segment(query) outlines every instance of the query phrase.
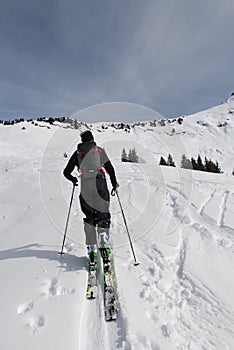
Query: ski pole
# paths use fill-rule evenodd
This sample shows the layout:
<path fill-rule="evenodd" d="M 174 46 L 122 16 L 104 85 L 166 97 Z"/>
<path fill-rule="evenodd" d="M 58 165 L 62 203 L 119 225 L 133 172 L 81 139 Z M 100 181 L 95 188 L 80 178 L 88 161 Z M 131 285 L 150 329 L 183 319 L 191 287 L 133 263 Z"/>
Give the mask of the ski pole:
<path fill-rule="evenodd" d="M 141 263 L 137 262 L 133 246 L 130 234 L 128 228 L 125 216 L 121 203 L 119 195 L 117 190 L 116 188 L 114 192 L 113 190 L 111 194 L 114 195 L 116 192 L 118 200 L 120 207 L 124 222 L 126 229 L 128 235 L 129 241 L 133 255 L 134 259 L 135 263 L 134 261 L 134 266 L 136 266 L 140 264 Z"/>
<path fill-rule="evenodd" d="M 68 225 L 70 214 L 72 204 L 74 193 L 75 187 L 78 185 L 74 184 L 73 185 L 72 194 L 71 196 L 70 205 L 69 207 L 67 219 L 65 229 L 63 241 L 61 251 L 60 250 L 59 254 L 62 255 L 64 254 L 63 250 L 65 242 L 67 231 Z"/>

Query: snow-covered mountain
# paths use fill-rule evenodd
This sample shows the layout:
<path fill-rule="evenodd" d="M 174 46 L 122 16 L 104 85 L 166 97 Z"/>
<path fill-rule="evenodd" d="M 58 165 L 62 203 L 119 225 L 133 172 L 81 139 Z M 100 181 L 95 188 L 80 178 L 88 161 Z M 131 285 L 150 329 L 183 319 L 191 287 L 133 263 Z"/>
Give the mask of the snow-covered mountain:
<path fill-rule="evenodd" d="M 43 122 L 34 123 L 24 122 L 9 126 L 0 125 L 1 172 L 0 179 L 0 239 L 1 307 L 0 319 L 2 348 L 6 350 L 57 349 L 140 349 L 167 350 L 234 349 L 234 303 L 233 299 L 234 279 L 234 177 L 232 173 L 234 165 L 234 96 L 221 105 L 199 113 L 171 120 L 146 122 L 119 128 L 117 124 L 99 123 L 85 126 L 81 125 L 79 130 L 68 128 L 56 121 L 53 126 Z M 62 257 L 58 254 L 61 246 L 72 187 L 61 175 L 67 161 L 64 157 L 65 151 L 70 157 L 79 141 L 79 132 L 86 127 L 91 127 L 97 143 L 105 148 L 115 167 L 120 186 L 119 193 L 127 220 L 139 266 L 134 267 L 132 255 L 117 199 L 111 198 L 112 225 L 111 230 L 119 312 L 117 321 L 106 323 L 103 316 L 103 297 L 101 287 L 96 300 L 86 300 L 85 293 L 87 274 L 86 248 L 84 242 L 82 216 L 77 198 L 73 202 L 66 244 L 66 255 Z M 196 158 L 198 154 L 218 162 L 223 172 L 219 174 L 180 169 L 181 154 Z M 122 163 L 120 159 L 123 147 L 136 149 L 140 163 Z M 167 157 L 170 152 L 177 167 L 163 167 L 158 165 L 161 156 Z"/>

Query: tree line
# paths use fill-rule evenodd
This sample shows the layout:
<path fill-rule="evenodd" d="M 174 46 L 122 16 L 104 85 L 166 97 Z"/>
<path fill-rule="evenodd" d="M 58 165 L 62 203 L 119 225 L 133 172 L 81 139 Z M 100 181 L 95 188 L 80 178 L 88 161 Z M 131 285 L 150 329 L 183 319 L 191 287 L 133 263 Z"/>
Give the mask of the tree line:
<path fill-rule="evenodd" d="M 187 158 L 185 154 L 183 154 L 181 160 L 180 168 L 195 170 L 217 173 L 222 173 L 221 169 L 217 161 L 212 161 L 211 159 L 207 159 L 207 157 L 205 157 L 204 162 L 202 159 L 199 153 L 196 160 L 194 157 L 188 158 Z M 138 158 L 137 153 L 135 148 L 131 149 L 129 149 L 128 154 L 125 148 L 123 148 L 121 157 L 121 161 L 123 162 L 127 162 L 138 163 Z M 170 153 L 168 155 L 166 160 L 162 155 L 160 158 L 159 165 L 176 167 L 176 165 Z M 232 174 L 234 175 L 234 170 Z"/>
<path fill-rule="evenodd" d="M 215 162 L 210 159 L 206 159 L 208 158 L 206 156 L 204 161 L 203 161 L 199 153 L 196 160 L 192 157 L 193 158 L 189 159 L 183 153 L 181 163 L 181 168 L 197 170 L 202 171 L 217 173 L 221 173 L 222 172 L 220 167 L 217 161 L 215 161 Z"/>
<path fill-rule="evenodd" d="M 215 162 L 210 159 L 205 158 L 204 162 L 199 153 L 196 159 L 192 157 L 190 159 L 188 158 L 187 158 L 185 154 L 182 155 L 181 164 L 181 168 L 188 169 L 203 171 L 216 173 L 220 173 L 222 172 L 220 167 L 217 161 L 215 161 Z M 169 153 L 167 160 L 165 160 L 162 156 L 160 159 L 159 165 L 170 166 L 176 167 L 174 166 L 176 166 L 171 155 Z"/>

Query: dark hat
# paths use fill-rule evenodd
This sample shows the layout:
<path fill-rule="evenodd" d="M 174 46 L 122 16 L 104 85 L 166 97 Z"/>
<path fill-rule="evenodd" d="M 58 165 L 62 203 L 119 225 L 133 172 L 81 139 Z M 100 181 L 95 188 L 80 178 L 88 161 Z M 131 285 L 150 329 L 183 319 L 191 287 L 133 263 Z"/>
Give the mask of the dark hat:
<path fill-rule="evenodd" d="M 87 130 L 85 131 L 80 134 L 82 142 L 89 142 L 94 140 L 94 138 L 90 130 Z"/>

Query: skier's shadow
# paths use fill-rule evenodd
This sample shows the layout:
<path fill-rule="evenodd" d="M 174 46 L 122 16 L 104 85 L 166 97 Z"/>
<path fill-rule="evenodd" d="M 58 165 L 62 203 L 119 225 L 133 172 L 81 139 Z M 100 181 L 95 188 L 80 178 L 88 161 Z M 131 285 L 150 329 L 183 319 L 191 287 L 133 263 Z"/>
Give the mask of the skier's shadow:
<path fill-rule="evenodd" d="M 87 262 L 87 258 L 84 256 L 79 257 L 69 253 L 67 253 L 64 255 L 60 255 L 58 251 L 55 250 L 45 249 L 45 247 L 37 243 L 28 245 L 1 251 L 0 252 L 0 260 L 16 259 L 25 258 L 31 258 L 33 257 L 50 261 L 57 261 L 59 264 L 58 268 L 64 269 L 66 271 L 73 271 L 82 270 L 86 268 Z"/>

